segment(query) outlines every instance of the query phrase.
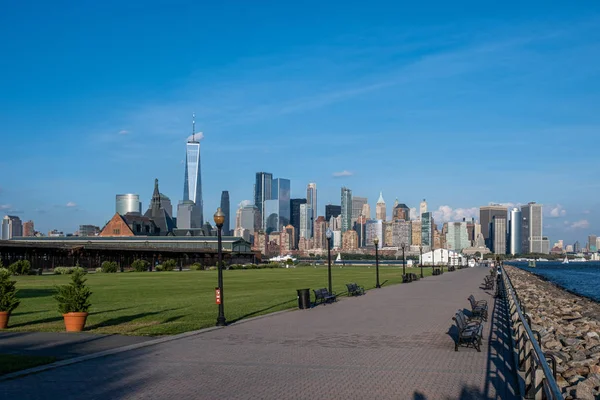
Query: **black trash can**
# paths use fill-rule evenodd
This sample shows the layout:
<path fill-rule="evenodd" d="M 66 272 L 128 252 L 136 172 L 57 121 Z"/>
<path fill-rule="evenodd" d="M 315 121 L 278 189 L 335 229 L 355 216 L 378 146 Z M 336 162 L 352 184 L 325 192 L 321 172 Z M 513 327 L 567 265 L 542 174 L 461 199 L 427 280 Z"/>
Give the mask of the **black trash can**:
<path fill-rule="evenodd" d="M 309 309 L 311 304 L 310 299 L 310 289 L 299 289 L 297 290 L 298 300 L 298 305 L 299 309 Z"/>

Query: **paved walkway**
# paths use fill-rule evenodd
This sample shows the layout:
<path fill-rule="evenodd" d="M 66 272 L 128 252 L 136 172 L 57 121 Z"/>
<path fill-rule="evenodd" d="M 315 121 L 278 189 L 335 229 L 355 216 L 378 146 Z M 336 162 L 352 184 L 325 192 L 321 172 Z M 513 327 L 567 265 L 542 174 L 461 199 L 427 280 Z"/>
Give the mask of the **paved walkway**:
<path fill-rule="evenodd" d="M 61 360 L 95 353 L 155 339 L 154 337 L 110 335 L 104 335 L 85 333 L 78 333 L 30 332 L 2 332 L 0 335 L 0 354 L 13 354 L 37 356 L 50 356 Z"/>
<path fill-rule="evenodd" d="M 58 398 L 65 399 L 115 399 L 128 398 L 163 399 L 361 399 L 514 399 L 515 375 L 511 369 L 505 326 L 506 318 L 501 302 L 494 305 L 494 299 L 479 288 L 488 269 L 475 268 L 461 270 L 409 284 L 392 286 L 370 291 L 363 297 L 345 299 L 335 304 L 285 313 L 241 323 L 195 336 L 64 367 L 14 380 L 0 383 L 0 393 L 7 398 L 32 399 Z M 486 325 L 483 352 L 462 348 L 456 353 L 451 335 L 452 314 L 468 305 L 466 298 L 472 292 L 477 299 L 486 298 L 495 311 Z"/>

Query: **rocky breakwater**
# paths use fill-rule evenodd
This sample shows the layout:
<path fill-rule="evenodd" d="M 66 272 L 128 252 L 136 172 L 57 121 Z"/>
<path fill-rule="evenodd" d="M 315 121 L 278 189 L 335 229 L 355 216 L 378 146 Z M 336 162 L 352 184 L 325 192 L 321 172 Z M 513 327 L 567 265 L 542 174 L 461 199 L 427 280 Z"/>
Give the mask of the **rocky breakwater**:
<path fill-rule="evenodd" d="M 506 269 L 522 303 L 531 319 L 532 329 L 540 333 L 542 350 L 555 357 L 557 364 L 557 383 L 561 388 L 566 399 L 600 399 L 600 304 L 596 302 L 568 292 L 551 283 L 518 268 L 507 266 Z"/>

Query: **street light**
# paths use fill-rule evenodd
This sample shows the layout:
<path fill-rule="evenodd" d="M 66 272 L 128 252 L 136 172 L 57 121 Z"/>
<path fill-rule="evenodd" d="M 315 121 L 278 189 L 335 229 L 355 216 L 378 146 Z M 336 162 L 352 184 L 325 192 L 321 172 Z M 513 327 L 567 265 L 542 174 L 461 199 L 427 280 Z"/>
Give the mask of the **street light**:
<path fill-rule="evenodd" d="M 376 288 L 381 288 L 380 282 L 379 279 L 379 271 L 378 254 L 378 250 L 379 238 L 377 237 L 376 236 L 373 240 L 374 245 L 375 245 L 376 265 Z"/>
<path fill-rule="evenodd" d="M 331 265 L 331 242 L 333 233 L 332 233 L 331 229 L 328 228 L 326 232 L 326 236 L 328 244 L 328 280 L 329 292 L 331 295 L 332 291 L 332 286 Z"/>
<path fill-rule="evenodd" d="M 403 243 L 401 245 L 403 256 L 403 276 L 406 275 L 405 267 L 406 267 L 405 251 L 406 245 L 407 244 Z"/>
<path fill-rule="evenodd" d="M 421 274 L 421 278 L 423 278 L 424 277 L 423 272 L 423 267 L 422 250 L 422 245 L 419 245 L 420 253 L 420 264 Z"/>
<path fill-rule="evenodd" d="M 217 227 L 218 239 L 218 297 L 218 315 L 216 325 L 219 326 L 226 326 L 226 321 L 224 313 L 224 305 L 223 286 L 222 263 L 222 227 L 224 223 L 225 219 L 225 215 L 219 206 L 214 216 L 214 221 Z"/>

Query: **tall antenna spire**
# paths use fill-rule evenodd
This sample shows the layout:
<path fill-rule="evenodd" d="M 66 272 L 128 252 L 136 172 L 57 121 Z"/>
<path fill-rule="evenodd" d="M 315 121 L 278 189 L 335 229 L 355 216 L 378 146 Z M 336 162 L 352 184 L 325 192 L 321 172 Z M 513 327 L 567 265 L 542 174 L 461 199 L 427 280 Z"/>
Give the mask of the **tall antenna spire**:
<path fill-rule="evenodd" d="M 192 136 L 193 140 L 191 141 L 195 142 L 195 113 L 193 113 L 193 122 L 192 120 L 193 128 L 193 134 Z"/>

